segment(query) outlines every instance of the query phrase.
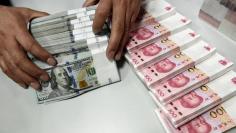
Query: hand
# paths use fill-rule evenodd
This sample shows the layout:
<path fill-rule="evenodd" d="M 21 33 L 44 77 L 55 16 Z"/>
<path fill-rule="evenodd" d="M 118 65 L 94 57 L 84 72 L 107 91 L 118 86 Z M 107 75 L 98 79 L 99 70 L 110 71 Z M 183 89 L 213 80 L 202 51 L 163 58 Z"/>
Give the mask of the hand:
<path fill-rule="evenodd" d="M 127 43 L 129 36 L 129 30 L 130 30 L 133 23 L 135 22 L 140 10 L 141 2 L 141 0 L 86 0 L 84 4 L 84 6 L 89 6 L 94 5 L 98 3 L 98 6 L 96 11 L 93 25 L 93 29 L 95 33 L 101 31 L 104 24 L 107 18 L 111 15 L 112 15 L 112 23 L 111 34 L 109 42 L 109 45 L 107 49 L 107 57 L 110 59 L 114 59 L 119 60 L 123 54 L 123 50 L 125 46 Z"/>
<path fill-rule="evenodd" d="M 49 80 L 49 76 L 46 72 L 35 65 L 27 56 L 26 52 L 30 53 L 41 60 L 46 62 L 51 65 L 56 65 L 56 60 L 34 40 L 30 34 L 27 29 L 27 25 L 30 20 L 36 17 L 39 17 L 47 15 L 46 13 L 36 11 L 26 8 L 18 8 L 12 7 L 0 6 L 0 62 L 0 66 L 3 72 L 9 77 L 24 88 L 28 88 L 30 86 L 38 91 L 41 87 L 39 83 L 39 79 L 45 81 Z"/>

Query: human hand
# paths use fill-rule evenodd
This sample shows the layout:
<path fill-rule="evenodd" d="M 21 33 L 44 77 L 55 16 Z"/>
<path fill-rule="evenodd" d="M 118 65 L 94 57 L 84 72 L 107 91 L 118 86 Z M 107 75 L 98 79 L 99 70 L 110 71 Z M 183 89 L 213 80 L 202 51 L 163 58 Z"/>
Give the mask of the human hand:
<path fill-rule="evenodd" d="M 123 50 L 129 38 L 129 29 L 130 31 L 132 25 L 136 20 L 139 14 L 141 4 L 141 0 L 86 0 L 84 4 L 84 6 L 89 6 L 93 5 L 98 4 L 98 6 L 95 15 L 93 26 L 93 31 L 96 33 L 102 30 L 102 28 L 107 18 L 111 15 L 112 15 L 112 23 L 111 34 L 108 47 L 107 50 L 107 56 L 110 60 L 112 59 L 119 60 L 123 54 Z"/>
<path fill-rule="evenodd" d="M 27 29 L 27 25 L 30 20 L 34 18 L 44 16 L 48 14 L 36 11 L 26 8 L 20 8 L 12 7 L 0 6 L 0 43 L 1 41 L 0 48 L 0 66 L 3 72 L 9 77 L 24 88 L 28 88 L 30 86 L 38 91 L 41 87 L 39 83 L 39 80 L 47 81 L 49 78 L 48 74 L 37 66 L 28 58 L 27 53 L 28 52 L 41 60 L 46 62 L 50 65 L 56 65 L 56 60 L 45 50 L 35 41 Z"/>

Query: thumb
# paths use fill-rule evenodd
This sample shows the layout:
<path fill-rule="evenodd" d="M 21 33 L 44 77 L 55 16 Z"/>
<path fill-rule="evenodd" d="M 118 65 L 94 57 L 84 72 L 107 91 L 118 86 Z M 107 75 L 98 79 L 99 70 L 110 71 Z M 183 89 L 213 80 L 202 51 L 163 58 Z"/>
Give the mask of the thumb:
<path fill-rule="evenodd" d="M 85 0 L 84 5 L 83 3 L 83 7 L 87 7 L 90 6 L 95 5 L 100 1 L 98 0 Z"/>
<path fill-rule="evenodd" d="M 39 17 L 41 17 L 49 15 L 48 13 L 34 10 L 29 8 L 19 8 L 19 10 L 17 11 L 22 12 L 20 13 L 24 15 L 22 16 L 24 16 L 26 21 L 28 22 L 33 19 Z"/>
<path fill-rule="evenodd" d="M 30 9 L 29 10 L 29 16 L 28 17 L 30 20 L 38 17 L 41 17 L 49 15 L 48 13 L 34 10 Z"/>

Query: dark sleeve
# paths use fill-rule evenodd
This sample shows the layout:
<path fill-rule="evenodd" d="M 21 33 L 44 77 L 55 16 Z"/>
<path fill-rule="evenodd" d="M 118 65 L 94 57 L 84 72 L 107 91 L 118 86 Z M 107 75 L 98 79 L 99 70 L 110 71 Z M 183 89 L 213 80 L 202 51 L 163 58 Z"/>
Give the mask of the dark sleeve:
<path fill-rule="evenodd" d="M 221 0 L 220 3 L 226 7 L 233 11 L 236 11 L 236 0 Z"/>
<path fill-rule="evenodd" d="M 11 6 L 12 6 L 12 4 L 10 0 L 0 0 L 0 5 Z"/>

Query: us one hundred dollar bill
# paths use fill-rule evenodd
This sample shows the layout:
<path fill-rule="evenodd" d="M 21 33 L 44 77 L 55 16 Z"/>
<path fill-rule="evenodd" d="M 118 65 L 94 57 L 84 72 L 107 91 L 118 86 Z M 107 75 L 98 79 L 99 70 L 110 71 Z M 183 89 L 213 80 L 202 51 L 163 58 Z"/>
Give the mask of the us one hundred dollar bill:
<path fill-rule="evenodd" d="M 66 65 L 56 67 L 49 70 L 47 70 L 47 72 L 50 76 L 51 80 L 47 82 L 41 82 L 42 90 L 41 92 L 36 92 L 37 94 L 38 102 L 41 103 L 66 99 L 74 97 L 79 95 L 89 90 L 91 90 L 96 88 L 100 86 L 96 74 L 96 70 L 93 65 L 93 59 L 92 57 L 88 57 L 77 61 L 70 64 L 64 64 Z"/>

